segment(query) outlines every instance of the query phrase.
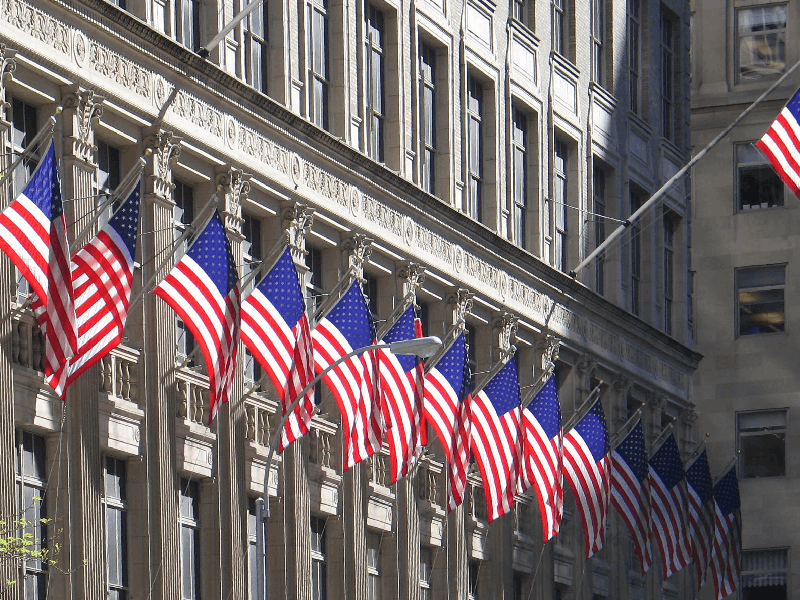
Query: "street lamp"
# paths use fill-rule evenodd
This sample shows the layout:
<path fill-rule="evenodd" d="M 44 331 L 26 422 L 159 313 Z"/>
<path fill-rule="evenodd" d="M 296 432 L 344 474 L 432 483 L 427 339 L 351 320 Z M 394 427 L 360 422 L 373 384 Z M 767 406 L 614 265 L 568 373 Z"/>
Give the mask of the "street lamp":
<path fill-rule="evenodd" d="M 442 340 L 434 335 L 407 340 L 369 345 L 352 351 L 331 364 L 314 377 L 297 396 L 286 410 L 278 426 L 272 436 L 266 462 L 262 497 L 257 502 L 257 555 L 259 559 L 257 565 L 258 598 L 264 600 L 268 598 L 266 563 L 267 520 L 270 515 L 269 508 L 268 486 L 271 469 L 272 459 L 280 439 L 285 424 L 292 414 L 297 406 L 323 377 L 332 370 L 351 358 L 369 351 L 379 349 L 386 349 L 395 354 L 414 355 L 421 358 L 427 358 L 435 354 L 442 346 Z"/>

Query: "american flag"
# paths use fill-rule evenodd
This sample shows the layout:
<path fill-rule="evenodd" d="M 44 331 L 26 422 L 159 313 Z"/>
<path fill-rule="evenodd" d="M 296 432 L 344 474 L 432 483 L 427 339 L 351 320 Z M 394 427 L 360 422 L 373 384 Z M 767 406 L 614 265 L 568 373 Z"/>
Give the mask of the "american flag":
<path fill-rule="evenodd" d="M 31 305 L 45 341 L 45 379 L 63 400 L 66 394 L 66 374 L 69 360 L 77 350 L 77 336 L 73 288 L 68 257 L 68 247 L 60 183 L 54 147 L 52 141 L 23 192 L 0 214 L 0 247 L 11 259 L 33 291 Z"/>
<path fill-rule="evenodd" d="M 695 567 L 695 580 L 698 591 L 706 583 L 715 530 L 715 515 L 713 497 L 713 484 L 705 448 L 691 465 L 686 468 L 686 475 L 689 504 L 690 539 L 692 548 L 692 556 Z"/>
<path fill-rule="evenodd" d="M 380 449 L 381 439 L 380 406 L 373 397 L 378 387 L 374 381 L 368 381 L 374 374 L 373 354 L 369 352 L 365 355 L 353 357 L 326 374 L 323 379 L 335 398 L 342 416 L 344 447 L 344 470 L 371 456 Z M 320 373 L 330 365 L 350 352 L 372 344 L 374 340 L 374 328 L 367 304 L 358 281 L 354 281 L 330 311 L 318 323 L 312 332 L 315 366 L 316 373 Z"/>
<path fill-rule="evenodd" d="M 313 353 L 309 323 L 298 273 L 291 255 L 291 249 L 287 246 L 269 271 L 242 304 L 241 323 L 241 337 L 244 344 L 268 375 L 282 401 L 283 416 L 298 395 L 314 377 L 313 366 Z M 314 408 L 314 393 L 313 388 L 296 407 L 284 425 L 280 441 L 279 452 L 308 431 Z"/>
<path fill-rule="evenodd" d="M 429 368 L 425 378 L 423 412 L 425 421 L 431 424 L 441 444 L 448 462 L 451 460 L 451 452 L 454 436 L 454 430 L 459 409 L 467 390 L 468 368 L 464 333 L 462 332 L 455 339 L 437 362 Z"/>
<path fill-rule="evenodd" d="M 536 493 L 543 525 L 544 541 L 546 542 L 558 533 L 563 512 L 563 430 L 561 426 L 561 414 L 555 378 L 552 374 L 538 393 L 522 411 L 522 422 L 525 435 L 523 445 L 524 467 L 522 492 L 533 486 Z"/>
<path fill-rule="evenodd" d="M 512 357 L 471 400 L 471 449 L 481 472 L 487 503 L 489 523 L 513 508 L 523 462 L 522 451 L 522 437 L 520 433 L 520 392 L 516 360 Z"/>
<path fill-rule="evenodd" d="M 420 432 L 420 408 L 421 400 L 418 396 L 417 359 L 411 355 L 396 355 L 386 349 L 378 351 L 378 358 L 383 417 L 386 428 L 385 436 L 389 446 L 391 482 L 396 482 L 399 477 L 406 475 L 414 459 Z M 411 303 L 392 326 L 380 342 L 386 343 L 416 338 L 415 312 Z"/>
<path fill-rule="evenodd" d="M 609 443 L 602 403 L 597 399 L 589 410 L 579 422 L 564 435 L 564 472 L 575 497 L 583 524 L 586 558 L 590 557 L 604 546 L 605 529 L 610 493 L 610 470 Z"/>
<path fill-rule="evenodd" d="M 74 291 L 78 334 L 78 351 L 70 362 L 68 384 L 72 383 L 79 375 L 98 361 L 121 342 L 130 303 L 139 222 L 140 188 L 138 183 L 129 196 L 95 237 L 72 256 L 72 279 Z"/>
<path fill-rule="evenodd" d="M 691 559 L 688 532 L 689 526 L 687 488 L 680 453 L 674 435 L 670 433 L 649 461 L 650 471 L 651 504 L 653 515 L 653 529 L 661 557 L 663 578 L 666 579 L 686 566 Z"/>
<path fill-rule="evenodd" d="M 235 374 L 240 324 L 240 292 L 235 261 L 219 213 L 215 210 L 209 222 L 193 242 L 186 253 L 165 278 L 155 289 L 155 293 L 165 301 L 185 323 L 197 340 L 203 354 L 209 374 L 210 400 L 209 424 L 218 412 L 220 402 L 224 403 L 228 401 L 230 386 Z"/>
<path fill-rule="evenodd" d="M 716 530 L 710 566 L 710 577 L 714 581 L 716 598 L 720 600 L 737 590 L 741 567 L 741 523 L 739 490 L 735 469 L 733 465 L 714 486 L 715 517 L 715 524 Z"/>
<path fill-rule="evenodd" d="M 756 145 L 764 154 L 785 183 L 800 197 L 800 90 L 798 90 L 782 110 L 770 127 Z"/>
<path fill-rule="evenodd" d="M 626 524 L 633 540 L 636 553 L 640 560 L 641 573 L 646 573 L 651 566 L 652 560 L 650 541 L 650 534 L 652 526 L 650 502 L 650 489 L 648 475 L 648 464 L 642 419 L 640 418 L 611 454 L 612 484 L 612 493 L 611 502 Z"/>

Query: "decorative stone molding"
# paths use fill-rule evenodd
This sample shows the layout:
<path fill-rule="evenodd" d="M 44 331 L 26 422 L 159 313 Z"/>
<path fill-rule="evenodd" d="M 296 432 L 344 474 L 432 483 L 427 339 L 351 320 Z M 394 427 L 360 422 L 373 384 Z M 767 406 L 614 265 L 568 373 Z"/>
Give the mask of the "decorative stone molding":
<path fill-rule="evenodd" d="M 466 316 L 472 309 L 474 301 L 474 295 L 466 289 L 453 287 L 449 289 L 445 296 L 445 301 L 448 308 L 448 313 L 452 320 L 450 325 L 463 327 L 465 324 Z"/>
<path fill-rule="evenodd" d="M 172 199 L 172 191 L 174 187 L 172 171 L 172 165 L 181 153 L 181 138 L 168 131 L 157 128 L 145 129 L 144 146 L 152 150 L 152 158 L 147 167 L 146 186 L 146 193 L 155 195 L 164 200 Z"/>
<path fill-rule="evenodd" d="M 416 291 L 425 280 L 426 268 L 417 263 L 413 262 L 403 262 L 398 264 L 397 272 L 397 276 L 403 283 L 403 294 L 414 293 L 414 300 L 416 303 Z"/>
<path fill-rule="evenodd" d="M 496 342 L 495 347 L 496 348 L 494 360 L 500 360 L 504 355 L 513 353 L 516 349 L 513 343 L 515 339 L 518 323 L 518 318 L 514 315 L 506 311 L 495 315 L 492 320 L 492 327 Z"/>
<path fill-rule="evenodd" d="M 281 209 L 282 225 L 286 232 L 287 242 L 291 250 L 293 260 L 297 264 L 305 267 L 306 243 L 306 235 L 313 223 L 315 209 L 311 208 L 306 204 L 301 202 L 283 204 Z"/>
<path fill-rule="evenodd" d="M 226 229 L 231 233 L 241 236 L 241 229 L 243 220 L 241 214 L 241 204 L 248 197 L 251 187 L 250 181 L 251 175 L 235 167 L 229 165 L 219 169 L 216 178 L 216 184 L 222 188 L 223 196 L 221 210 Z"/>
<path fill-rule="evenodd" d="M 373 239 L 363 234 L 357 233 L 352 236 L 342 240 L 342 247 L 344 256 L 346 257 L 348 268 L 352 270 L 356 278 L 361 281 L 364 282 L 363 271 L 363 266 L 369 259 L 371 255 Z"/>
<path fill-rule="evenodd" d="M 561 338 L 550 334 L 536 340 L 535 345 L 536 359 L 536 363 L 542 371 L 547 370 L 551 363 L 554 364 L 558 359 L 560 348 Z"/>
<path fill-rule="evenodd" d="M 64 137 L 71 142 L 72 148 L 66 153 L 90 164 L 94 164 L 94 153 L 96 149 L 94 142 L 94 129 L 92 121 L 99 118 L 103 112 L 103 97 L 95 94 L 93 90 L 87 89 L 77 85 L 71 85 L 62 87 L 62 104 L 64 108 Z"/>
<path fill-rule="evenodd" d="M 10 76 L 16 69 L 16 60 L 15 56 L 17 51 L 9 48 L 4 44 L 0 44 L 0 120 L 6 121 L 6 109 L 11 106 L 6 102 L 5 87 L 5 83 L 6 75 Z"/>

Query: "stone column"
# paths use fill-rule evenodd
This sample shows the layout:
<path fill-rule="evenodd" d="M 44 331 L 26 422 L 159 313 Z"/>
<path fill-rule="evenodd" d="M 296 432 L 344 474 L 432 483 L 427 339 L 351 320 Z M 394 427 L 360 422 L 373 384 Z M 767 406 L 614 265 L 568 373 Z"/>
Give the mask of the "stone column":
<path fill-rule="evenodd" d="M 73 561 L 73 598 L 88 600 L 105 596 L 104 543 L 104 521 L 101 501 L 104 491 L 103 466 L 101 460 L 99 433 L 99 365 L 96 364 L 83 373 L 69 388 L 67 402 L 67 446 L 70 456 L 70 472 L 76 475 L 70 478 L 70 542 Z M 65 216 L 68 227 L 68 238 L 71 245 L 98 209 L 94 197 L 96 172 L 94 134 L 94 120 L 101 116 L 103 99 L 90 90 L 74 85 L 62 88 L 64 137 L 62 178 L 64 197 L 76 199 L 65 204 Z"/>
<path fill-rule="evenodd" d="M 306 460 L 307 455 L 305 437 L 291 444 L 283 453 L 284 499 L 284 525 L 286 549 L 286 575 L 285 596 L 286 600 L 311 597 L 311 572 L 310 533 L 311 511 Z M 285 203 L 281 211 L 283 229 L 304 290 L 308 271 L 305 261 L 305 236 L 313 221 L 314 210 L 301 203 Z"/>
<path fill-rule="evenodd" d="M 14 393 L 12 359 L 12 329 L 15 325 L 11 315 L 12 298 L 16 298 L 16 285 L 14 268 L 10 260 L 5 258 L 0 261 L 0 341 L 3 357 L 0 361 L 0 381 L 9 382 L 0 387 L 0 480 L 8 483 L 0 487 L 0 514 L 5 521 L 12 521 L 16 512 L 15 494 L 15 486 L 11 484 L 15 477 L 15 436 Z M 8 148 L 11 124 L 7 119 L 8 105 L 5 100 L 5 86 L 6 78 L 11 78 L 16 66 L 15 51 L 0 43 L 0 148 Z M 18 566 L 15 561 L 1 561 L 0 566 L 0 582 L 13 581 L 19 578 Z M 12 199 L 12 191 L 10 186 L 4 185 L 0 187 L 0 208 L 5 208 Z M 19 600 L 22 595 L 22 586 L 13 586 L 2 590 L 11 600 Z M 3 153 L 0 157 L 0 169 L 4 174 L 14 158 Z"/>
<path fill-rule="evenodd" d="M 176 448 L 177 382 L 175 376 L 176 320 L 171 308 L 148 289 L 140 291 L 145 296 L 136 318 L 141 319 L 144 329 L 143 357 L 144 365 L 144 405 L 146 414 L 146 465 L 150 490 L 149 500 L 150 528 L 150 564 L 149 583 L 153 599 L 168 600 L 181 596 L 180 532 L 176 466 Z M 144 145 L 154 151 L 145 169 L 145 185 L 141 208 L 141 230 L 154 232 L 142 238 L 142 284 L 157 274 L 157 281 L 163 278 L 174 265 L 174 258 L 161 268 L 162 263 L 172 250 L 174 243 L 173 216 L 174 206 L 171 161 L 180 154 L 180 139 L 171 132 L 154 128 L 145 132 Z"/>
<path fill-rule="evenodd" d="M 446 544 L 449 597 L 454 600 L 466 600 L 468 593 L 468 561 L 467 556 L 465 506 L 463 504 L 447 515 L 447 535 Z M 446 312 L 447 328 L 455 326 L 463 326 L 467 313 L 471 310 L 473 303 L 473 295 L 466 289 L 453 287 L 447 290 L 445 298 L 447 308 Z M 443 502 L 446 507 L 449 491 L 449 480 L 445 476 Z"/>
<path fill-rule="evenodd" d="M 221 598 L 246 598 L 248 591 L 246 555 L 247 539 L 247 496 L 243 481 L 245 427 L 243 362 L 244 350 L 240 342 L 238 352 L 238 367 L 229 394 L 229 403 L 220 407 L 216 420 L 217 442 L 216 470 L 219 509 L 220 545 L 220 581 Z M 246 200 L 250 190 L 250 175 L 228 165 L 218 172 L 217 185 L 221 187 L 221 202 L 220 211 L 231 246 L 235 264 L 242 264 L 242 226 L 241 203 Z"/>

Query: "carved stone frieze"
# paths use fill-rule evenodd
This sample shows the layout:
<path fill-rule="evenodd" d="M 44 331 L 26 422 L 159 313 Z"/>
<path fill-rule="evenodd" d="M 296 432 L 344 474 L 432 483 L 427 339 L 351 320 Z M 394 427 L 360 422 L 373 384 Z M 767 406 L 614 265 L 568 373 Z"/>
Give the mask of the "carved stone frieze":
<path fill-rule="evenodd" d="M 293 260 L 297 264 L 305 266 L 306 244 L 306 234 L 312 225 L 315 210 L 304 203 L 300 202 L 293 203 L 284 203 L 281 210 L 282 226 L 286 230 L 287 242 L 291 250 Z"/>
<path fill-rule="evenodd" d="M 174 186 L 172 174 L 172 163 L 181 153 L 181 138 L 168 131 L 155 128 L 145 132 L 144 143 L 145 147 L 152 150 L 152 157 L 148 164 L 146 180 L 147 193 L 153 194 L 163 199 L 171 199 Z"/>
<path fill-rule="evenodd" d="M 222 188 L 223 198 L 222 214 L 227 231 L 241 236 L 242 221 L 241 204 L 248 197 L 251 187 L 250 181 L 251 175 L 233 166 L 227 166 L 220 169 L 217 174 L 216 183 Z"/>
<path fill-rule="evenodd" d="M 16 69 L 16 50 L 10 49 L 4 44 L 0 44 L 0 120 L 6 120 L 6 109 L 11 106 L 6 102 L 5 85 L 6 76 L 10 76 Z"/>
<path fill-rule="evenodd" d="M 0 5 L 0 14 L 13 26 L 65 55 L 69 55 L 72 51 L 71 42 L 72 29 L 43 11 L 22 0 L 1 0 Z"/>
<path fill-rule="evenodd" d="M 348 268 L 353 270 L 356 278 L 362 281 L 364 280 L 363 273 L 363 266 L 369 259 L 371 255 L 373 239 L 363 234 L 357 233 L 352 236 L 347 238 L 342 241 L 342 250 L 347 262 Z"/>
<path fill-rule="evenodd" d="M 78 85 L 70 85 L 62 88 L 62 104 L 64 108 L 64 119 L 65 137 L 70 141 L 72 146 L 67 153 L 88 163 L 93 163 L 95 147 L 94 142 L 94 130 L 93 121 L 102 115 L 104 97 L 95 94 L 93 90 L 84 88 Z"/>

